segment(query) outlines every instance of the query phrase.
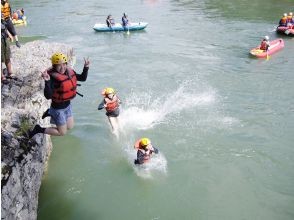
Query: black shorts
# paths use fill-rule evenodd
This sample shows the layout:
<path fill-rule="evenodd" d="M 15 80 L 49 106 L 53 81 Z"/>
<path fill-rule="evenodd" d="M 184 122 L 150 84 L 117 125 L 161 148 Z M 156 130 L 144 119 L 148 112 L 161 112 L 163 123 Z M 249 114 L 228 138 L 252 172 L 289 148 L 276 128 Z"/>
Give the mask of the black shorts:
<path fill-rule="evenodd" d="M 5 20 L 7 29 L 11 34 L 12 36 L 16 36 L 17 35 L 13 24 L 11 19 L 10 18 Z"/>
<path fill-rule="evenodd" d="M 117 109 L 111 112 L 106 112 L 106 115 L 109 117 L 118 117 L 120 112 L 118 107 Z"/>

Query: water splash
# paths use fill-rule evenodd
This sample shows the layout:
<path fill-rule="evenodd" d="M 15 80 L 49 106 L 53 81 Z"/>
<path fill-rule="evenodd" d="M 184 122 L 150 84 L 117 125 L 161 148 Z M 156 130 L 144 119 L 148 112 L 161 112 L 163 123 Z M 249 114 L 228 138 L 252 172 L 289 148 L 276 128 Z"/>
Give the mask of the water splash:
<path fill-rule="evenodd" d="M 161 123 L 167 123 L 167 117 L 172 114 L 177 114 L 184 110 L 194 108 L 198 106 L 208 105 L 214 103 L 216 95 L 214 91 L 210 89 L 206 92 L 197 92 L 189 91 L 184 83 L 173 93 L 164 95 L 160 97 L 152 98 L 151 94 L 146 93 L 142 95 L 133 94 L 125 100 L 125 104 L 120 117 L 120 121 L 121 129 L 126 130 L 131 130 L 135 129 L 144 130 L 152 128 L 157 125 Z"/>
<path fill-rule="evenodd" d="M 127 155 L 128 159 L 128 160 L 134 169 L 135 174 L 138 176 L 145 179 L 151 179 L 157 174 L 161 175 L 163 174 L 167 175 L 167 161 L 164 155 L 160 152 L 158 154 L 152 155 L 152 157 L 147 163 L 140 165 L 135 165 L 134 162 L 134 158 L 136 158 L 136 152 L 133 147 L 129 147 L 132 146 L 129 142 L 128 146 L 130 146 L 124 149 Z"/>
<path fill-rule="evenodd" d="M 157 125 L 163 123 L 170 123 L 174 116 L 184 110 L 192 109 L 198 107 L 209 106 L 215 103 L 216 97 L 216 92 L 209 88 L 205 87 L 205 92 L 203 92 L 203 88 L 196 87 L 189 82 L 183 82 L 174 92 L 161 95 L 160 97 L 152 98 L 153 93 L 132 93 L 124 102 L 123 108 L 120 115 L 120 133 L 126 138 L 124 142 L 122 136 L 120 136 L 121 141 L 126 143 L 124 150 L 126 153 L 129 161 L 132 165 L 136 174 L 143 178 L 153 178 L 156 173 L 167 174 L 167 161 L 165 157 L 161 152 L 157 155 L 154 155 L 148 163 L 138 166 L 134 164 L 134 158 L 136 158 L 136 152 L 133 147 L 134 140 L 129 139 L 135 131 L 142 130 L 151 129 Z"/>

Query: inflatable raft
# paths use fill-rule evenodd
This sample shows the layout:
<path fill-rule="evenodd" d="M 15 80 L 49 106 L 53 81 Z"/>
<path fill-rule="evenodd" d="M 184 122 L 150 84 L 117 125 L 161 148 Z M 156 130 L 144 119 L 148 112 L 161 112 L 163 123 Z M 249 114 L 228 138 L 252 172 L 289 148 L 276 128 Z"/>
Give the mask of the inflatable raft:
<path fill-rule="evenodd" d="M 15 20 L 17 19 L 12 19 L 12 23 L 15 25 L 26 25 L 27 24 L 25 15 L 22 19 L 19 19 Z"/>
<path fill-rule="evenodd" d="M 250 54 L 258 58 L 265 58 L 268 56 L 266 55 L 271 55 L 282 49 L 284 46 L 284 41 L 281 39 L 275 39 L 277 40 L 270 41 L 270 46 L 267 53 L 265 50 L 261 50 L 259 46 L 250 50 Z"/>
<path fill-rule="evenodd" d="M 290 36 L 294 36 L 294 25 L 292 26 L 286 26 L 288 27 L 282 26 L 278 26 L 276 30 L 278 34 L 279 33 L 280 33 Z"/>
<path fill-rule="evenodd" d="M 122 31 L 133 31 L 142 30 L 146 28 L 148 24 L 149 23 L 143 22 L 139 22 L 137 23 L 129 23 L 131 24 L 126 27 L 124 27 L 119 23 L 117 23 L 111 27 L 109 27 L 105 24 L 98 23 L 94 25 L 93 29 L 98 32 L 105 32 Z"/>

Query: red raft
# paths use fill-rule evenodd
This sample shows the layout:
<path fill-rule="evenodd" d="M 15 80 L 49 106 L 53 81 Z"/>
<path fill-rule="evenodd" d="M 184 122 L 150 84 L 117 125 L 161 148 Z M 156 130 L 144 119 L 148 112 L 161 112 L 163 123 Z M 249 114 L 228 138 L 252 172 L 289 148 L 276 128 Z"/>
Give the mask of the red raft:
<path fill-rule="evenodd" d="M 275 39 L 277 40 L 270 41 L 270 46 L 267 53 L 265 50 L 261 50 L 259 46 L 250 50 L 250 54 L 258 58 L 265 58 L 268 56 L 266 55 L 271 55 L 282 49 L 284 46 L 284 41 L 281 39 Z"/>
<path fill-rule="evenodd" d="M 294 25 L 290 26 L 286 26 L 288 27 L 284 26 L 278 26 L 276 30 L 278 34 L 279 33 L 280 33 L 290 36 L 294 36 Z"/>

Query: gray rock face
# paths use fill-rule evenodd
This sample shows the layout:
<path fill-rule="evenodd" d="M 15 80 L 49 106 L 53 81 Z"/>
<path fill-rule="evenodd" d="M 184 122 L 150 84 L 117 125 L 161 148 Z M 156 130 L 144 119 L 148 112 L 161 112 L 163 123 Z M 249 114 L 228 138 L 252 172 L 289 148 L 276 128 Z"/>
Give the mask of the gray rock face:
<path fill-rule="evenodd" d="M 27 137 L 27 131 L 37 123 L 45 126 L 49 126 L 49 119 L 41 120 L 42 113 L 50 106 L 50 101 L 46 100 L 43 94 L 44 82 L 41 76 L 41 72 L 51 66 L 50 58 L 54 52 L 61 52 L 68 55 L 69 61 L 73 60 L 73 51 L 68 45 L 48 43 L 41 41 L 36 41 L 25 44 L 19 49 L 14 46 L 11 47 L 12 53 L 12 66 L 14 75 L 19 79 L 11 79 L 9 85 L 1 85 L 1 102 L 2 106 L 1 111 L 1 185 L 2 192 L 1 203 L 1 219 L 14 220 L 33 220 L 37 218 L 38 193 L 40 188 L 42 176 L 46 166 L 52 147 L 50 136 L 41 134 L 36 135 L 30 141 Z"/>

